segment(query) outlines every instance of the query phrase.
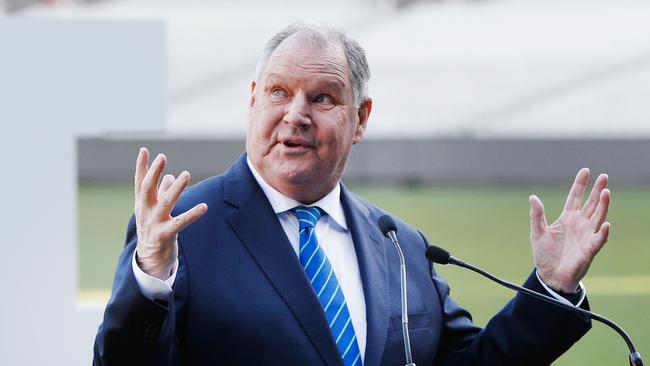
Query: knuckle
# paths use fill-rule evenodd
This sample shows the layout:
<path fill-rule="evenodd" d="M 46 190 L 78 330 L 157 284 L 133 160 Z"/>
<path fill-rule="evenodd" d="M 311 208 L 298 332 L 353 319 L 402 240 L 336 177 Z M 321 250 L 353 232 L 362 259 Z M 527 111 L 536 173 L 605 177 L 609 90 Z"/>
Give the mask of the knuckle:
<path fill-rule="evenodd" d="M 172 205 L 172 201 L 170 197 L 166 195 L 160 199 L 160 205 L 165 208 L 167 208 L 171 206 Z"/>
<path fill-rule="evenodd" d="M 182 224 L 183 222 L 183 220 L 181 216 L 176 216 L 172 218 L 172 223 L 176 226 L 178 226 Z"/>
<path fill-rule="evenodd" d="M 142 193 L 135 197 L 134 202 L 135 205 L 139 205 L 145 207 L 147 203 L 146 198 L 146 192 L 143 191 Z"/>

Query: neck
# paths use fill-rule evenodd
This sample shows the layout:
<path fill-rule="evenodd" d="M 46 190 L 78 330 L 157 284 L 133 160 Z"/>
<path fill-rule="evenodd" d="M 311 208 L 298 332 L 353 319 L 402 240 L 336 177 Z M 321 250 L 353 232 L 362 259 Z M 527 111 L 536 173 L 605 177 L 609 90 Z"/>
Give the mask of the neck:
<path fill-rule="evenodd" d="M 324 197 L 333 190 L 335 186 L 327 187 L 320 189 L 315 189 L 313 184 L 296 185 L 292 185 L 288 187 L 279 187 L 275 186 L 269 182 L 272 187 L 286 196 L 291 198 L 303 204 L 308 205 L 318 201 Z"/>
<path fill-rule="evenodd" d="M 309 181 L 293 182 L 284 180 L 274 176 L 265 176 L 249 157 L 247 163 L 252 172 L 256 177 L 257 180 L 276 191 L 287 197 L 306 205 L 308 205 L 318 201 L 334 190 L 339 183 L 339 179 L 331 181 L 317 181 L 319 182 Z"/>

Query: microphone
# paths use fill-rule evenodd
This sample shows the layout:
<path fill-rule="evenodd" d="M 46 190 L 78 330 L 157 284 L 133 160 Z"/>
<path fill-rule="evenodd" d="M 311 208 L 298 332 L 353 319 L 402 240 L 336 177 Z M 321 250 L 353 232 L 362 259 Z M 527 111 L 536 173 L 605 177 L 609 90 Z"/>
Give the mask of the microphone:
<path fill-rule="evenodd" d="M 622 328 L 612 321 L 596 313 L 559 301 L 554 298 L 514 284 L 501 279 L 483 270 L 456 258 L 451 256 L 449 252 L 441 248 L 434 246 L 430 246 L 426 249 L 425 256 L 432 262 L 444 265 L 451 264 L 466 268 L 482 275 L 498 283 L 503 286 L 545 302 L 573 311 L 589 318 L 600 322 L 615 330 L 625 341 L 630 351 L 629 361 L 631 366 L 643 366 L 643 362 L 640 353 L 636 349 L 630 338 Z"/>
<path fill-rule="evenodd" d="M 391 239 L 396 250 L 397 251 L 400 263 L 400 278 L 402 323 L 402 327 L 405 351 L 406 359 L 406 366 L 417 366 L 412 360 L 410 341 L 408 330 L 408 314 L 406 279 L 406 269 L 404 257 L 396 235 L 397 228 L 393 219 L 388 215 L 383 215 L 378 220 L 378 225 L 383 235 Z"/>

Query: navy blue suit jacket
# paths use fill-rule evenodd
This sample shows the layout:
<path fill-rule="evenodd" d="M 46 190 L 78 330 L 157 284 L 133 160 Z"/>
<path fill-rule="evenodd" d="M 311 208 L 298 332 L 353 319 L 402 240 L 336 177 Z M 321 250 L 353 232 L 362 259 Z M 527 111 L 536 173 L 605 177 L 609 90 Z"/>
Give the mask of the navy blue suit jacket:
<path fill-rule="evenodd" d="M 165 302 L 148 300 L 139 291 L 131 266 L 131 259 L 137 240 L 134 219 L 130 222 L 125 246 L 117 267 L 112 294 L 95 341 L 93 365 L 343 365 L 322 308 L 268 200 L 250 172 L 244 155 L 223 175 L 211 178 L 187 189 L 174 209 L 180 213 L 203 201 L 210 207 L 205 215 L 179 234 L 179 267 L 172 296 Z M 408 295 L 410 330 L 414 361 L 419 365 L 548 365 L 583 335 L 590 327 L 590 321 L 570 312 L 518 295 L 499 312 L 483 330 L 472 324 L 470 315 L 450 298 L 448 284 L 437 275 L 423 255 L 427 242 L 420 232 L 397 219 L 397 225 L 408 268 Z M 358 258 L 366 304 L 367 340 L 364 365 L 403 365 L 405 360 L 401 329 L 398 259 L 390 241 L 382 236 L 377 227 L 377 218 L 386 213 L 343 188 L 341 199 Z M 532 275 L 525 285 L 539 291 L 545 291 Z"/>

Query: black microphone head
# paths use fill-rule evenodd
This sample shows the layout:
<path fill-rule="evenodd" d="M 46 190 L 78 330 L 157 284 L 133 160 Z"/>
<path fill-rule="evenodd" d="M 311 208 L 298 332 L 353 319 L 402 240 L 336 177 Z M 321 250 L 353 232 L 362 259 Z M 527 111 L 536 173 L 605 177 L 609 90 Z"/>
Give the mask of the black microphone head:
<path fill-rule="evenodd" d="M 435 263 L 442 264 L 444 265 L 449 263 L 450 256 L 449 252 L 443 249 L 432 245 L 427 248 L 425 252 L 425 256 L 431 261 Z"/>
<path fill-rule="evenodd" d="M 391 216 L 387 215 L 382 215 L 378 220 L 378 225 L 380 229 L 380 230 L 384 236 L 388 237 L 388 233 L 391 231 L 397 231 L 396 225 L 394 221 Z"/>

